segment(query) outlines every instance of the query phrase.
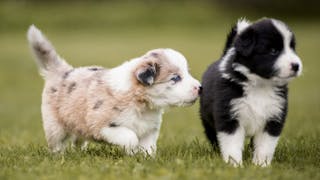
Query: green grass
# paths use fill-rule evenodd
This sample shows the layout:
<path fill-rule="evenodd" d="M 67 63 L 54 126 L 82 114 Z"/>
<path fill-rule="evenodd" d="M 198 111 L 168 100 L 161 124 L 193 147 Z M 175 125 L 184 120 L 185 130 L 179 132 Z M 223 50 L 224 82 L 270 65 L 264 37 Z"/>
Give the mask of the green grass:
<path fill-rule="evenodd" d="M 165 3 L 137 4 L 133 3 L 119 4 L 83 4 L 69 5 L 57 4 L 41 5 L 14 3 L 0 4 L 0 168 L 0 179 L 120 179 L 237 179 L 320 179 L 320 112 L 319 73 L 320 22 L 292 19 L 288 17 L 280 17 L 287 21 L 296 34 L 298 45 L 297 50 L 304 63 L 304 75 L 293 81 L 290 86 L 289 113 L 285 127 L 276 151 L 272 167 L 266 168 L 255 167 L 251 164 L 252 150 L 247 147 L 244 153 L 244 168 L 233 168 L 223 163 L 217 150 L 213 150 L 205 138 L 198 113 L 198 104 L 187 108 L 173 108 L 165 114 L 158 145 L 158 153 L 155 158 L 125 155 L 122 150 L 114 146 L 92 143 L 86 152 L 70 149 L 63 155 L 51 155 L 47 148 L 41 122 L 40 109 L 41 93 L 43 81 L 38 74 L 37 69 L 27 45 L 25 33 L 29 24 L 34 23 L 40 27 L 53 43 L 60 54 L 75 66 L 98 64 L 107 67 L 113 67 L 124 61 L 140 55 L 151 49 L 161 47 L 170 47 L 181 51 L 188 59 L 192 74 L 199 79 L 208 65 L 220 56 L 227 31 L 241 14 L 253 19 L 264 15 L 253 15 L 225 10 L 211 4 L 177 3 L 171 4 Z"/>

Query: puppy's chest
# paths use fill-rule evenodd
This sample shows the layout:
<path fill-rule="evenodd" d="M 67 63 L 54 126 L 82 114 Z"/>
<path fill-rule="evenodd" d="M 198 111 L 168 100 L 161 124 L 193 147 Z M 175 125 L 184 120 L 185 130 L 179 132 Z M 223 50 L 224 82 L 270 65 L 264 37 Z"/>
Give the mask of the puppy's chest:
<path fill-rule="evenodd" d="M 235 99 L 231 101 L 231 111 L 236 118 L 238 119 L 240 126 L 244 127 L 247 135 L 253 135 L 259 131 L 263 130 L 267 121 L 274 117 L 277 117 L 281 115 L 285 100 L 285 99 L 278 95 L 277 95 L 275 87 L 244 87 L 244 96 L 240 98 Z"/>
<path fill-rule="evenodd" d="M 162 120 L 162 112 L 160 111 L 151 111 L 140 113 L 139 113 L 132 111 L 128 111 L 116 120 L 122 126 L 124 126 L 132 130 L 136 133 L 138 137 L 141 137 L 156 129 L 160 129 L 161 124 Z"/>

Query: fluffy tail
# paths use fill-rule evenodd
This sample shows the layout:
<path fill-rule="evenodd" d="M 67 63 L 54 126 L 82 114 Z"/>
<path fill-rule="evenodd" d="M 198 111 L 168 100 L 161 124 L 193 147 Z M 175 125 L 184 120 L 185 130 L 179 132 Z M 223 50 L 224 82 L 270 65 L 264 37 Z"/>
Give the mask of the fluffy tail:
<path fill-rule="evenodd" d="M 45 78 L 51 75 L 57 74 L 61 74 L 73 68 L 72 67 L 72 66 L 68 64 L 61 58 L 59 56 L 52 45 L 51 45 L 50 41 L 46 39 L 46 37 L 42 34 L 40 30 L 38 29 L 33 25 L 32 24 L 29 28 L 27 35 L 28 40 L 31 48 L 35 56 L 36 61 L 39 67 L 41 75 L 43 75 Z"/>

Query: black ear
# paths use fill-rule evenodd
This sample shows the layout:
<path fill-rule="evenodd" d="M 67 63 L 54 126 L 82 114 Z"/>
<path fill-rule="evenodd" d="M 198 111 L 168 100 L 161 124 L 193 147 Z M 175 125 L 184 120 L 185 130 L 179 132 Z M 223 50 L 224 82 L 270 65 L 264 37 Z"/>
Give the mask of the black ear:
<path fill-rule="evenodd" d="M 248 57 L 252 52 L 255 46 L 256 42 L 256 35 L 253 28 L 249 28 L 247 29 L 239 35 L 240 36 L 236 39 L 235 44 L 236 51 L 243 56 Z"/>
<path fill-rule="evenodd" d="M 139 82 L 145 86 L 150 86 L 154 83 L 157 73 L 158 67 L 157 69 L 157 64 L 148 63 L 147 65 L 142 67 L 136 71 L 136 77 Z"/>

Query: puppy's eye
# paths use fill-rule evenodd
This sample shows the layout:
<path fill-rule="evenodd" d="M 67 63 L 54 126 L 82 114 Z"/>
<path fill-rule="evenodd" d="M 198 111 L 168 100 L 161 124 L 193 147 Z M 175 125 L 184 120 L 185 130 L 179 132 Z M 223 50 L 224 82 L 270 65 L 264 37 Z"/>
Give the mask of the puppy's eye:
<path fill-rule="evenodd" d="M 269 53 L 271 53 L 269 54 L 275 56 L 279 54 L 280 51 L 274 48 L 271 48 Z"/>
<path fill-rule="evenodd" d="M 175 75 L 169 80 L 171 80 L 176 83 L 177 82 L 181 81 L 181 79 L 182 79 L 180 75 Z"/>

